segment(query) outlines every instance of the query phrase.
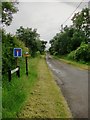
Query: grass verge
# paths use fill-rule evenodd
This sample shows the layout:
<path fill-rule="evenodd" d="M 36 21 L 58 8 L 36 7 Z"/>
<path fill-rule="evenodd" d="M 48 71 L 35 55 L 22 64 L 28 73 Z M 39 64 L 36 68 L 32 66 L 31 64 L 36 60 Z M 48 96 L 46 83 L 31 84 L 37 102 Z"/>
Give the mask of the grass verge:
<path fill-rule="evenodd" d="M 18 113 L 22 107 L 24 103 L 27 99 L 28 98 L 28 94 L 31 90 L 33 88 L 35 81 L 36 83 L 37 77 L 37 72 L 36 67 L 39 59 L 37 58 L 28 59 L 29 71 L 29 76 L 26 76 L 25 71 L 25 60 L 23 57 L 22 60 L 19 60 L 20 64 L 19 62 L 20 66 L 20 73 L 21 75 L 20 76 L 22 77 L 18 78 L 15 73 L 12 75 L 12 79 L 11 82 L 8 82 L 8 77 L 7 75 L 3 76 L 3 82 L 2 97 L 2 117 L 5 118 L 16 118 Z"/>
<path fill-rule="evenodd" d="M 61 91 L 54 80 L 52 74 L 49 69 L 46 63 L 44 56 L 40 58 L 39 58 L 37 66 L 37 71 L 38 77 L 36 83 L 33 88 L 32 91 L 29 91 L 29 96 L 30 96 L 24 105 L 22 110 L 21 111 L 18 115 L 18 118 L 72 118 L 72 116 L 67 104 L 61 92 Z"/>
<path fill-rule="evenodd" d="M 77 62 L 69 59 L 65 56 L 53 56 L 54 58 L 59 60 L 65 63 L 70 64 L 81 69 L 83 69 L 88 70 L 88 69 L 90 65 L 90 63 L 84 63 L 81 61 L 82 62 Z"/>

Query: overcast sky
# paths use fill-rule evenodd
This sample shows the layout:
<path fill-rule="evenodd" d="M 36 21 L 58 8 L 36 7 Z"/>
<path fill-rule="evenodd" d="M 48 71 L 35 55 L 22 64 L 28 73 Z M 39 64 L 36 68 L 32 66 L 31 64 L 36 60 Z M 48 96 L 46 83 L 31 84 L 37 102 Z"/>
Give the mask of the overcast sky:
<path fill-rule="evenodd" d="M 20 26 L 33 28 L 37 28 L 37 32 L 40 34 L 40 38 L 45 40 L 47 41 L 51 40 L 56 33 L 59 32 L 61 24 L 63 24 L 63 23 L 71 14 L 76 8 L 78 6 L 79 2 L 57 2 L 61 0 L 48 0 L 48 2 L 46 2 L 43 0 L 42 1 L 44 2 L 40 2 L 40 0 L 37 3 L 36 0 L 33 0 L 33 2 L 20 2 L 18 6 L 19 11 L 12 17 L 14 17 L 12 23 L 9 27 L 6 28 L 8 32 L 12 33 L 13 35 L 16 31 L 16 28 L 17 30 Z M 76 12 L 81 11 L 83 7 L 87 6 L 87 2 L 83 2 L 79 8 L 78 8 Z M 67 23 L 67 25 L 71 25 L 72 23 L 70 19 L 64 24 L 64 27 Z M 25 0 L 27 1 L 29 0 Z M 64 1 L 66 0 L 62 0 Z"/>

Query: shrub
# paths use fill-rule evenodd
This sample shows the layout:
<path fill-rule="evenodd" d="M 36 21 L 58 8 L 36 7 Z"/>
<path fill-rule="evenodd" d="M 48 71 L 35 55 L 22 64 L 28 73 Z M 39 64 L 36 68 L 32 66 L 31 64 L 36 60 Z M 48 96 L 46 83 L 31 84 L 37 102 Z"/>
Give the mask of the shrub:
<path fill-rule="evenodd" d="M 75 50 L 75 60 L 80 61 L 86 61 L 84 62 L 90 61 L 90 48 L 88 44 L 84 44 L 84 43 L 80 45 L 81 46 L 76 49 L 78 50 Z"/>
<path fill-rule="evenodd" d="M 13 49 L 16 48 L 22 48 L 22 52 L 24 53 L 25 51 L 29 51 L 28 48 L 25 47 L 24 43 L 17 39 L 16 37 L 9 34 L 7 34 L 4 32 L 2 32 L 2 72 L 3 74 L 7 73 L 8 69 L 9 66 L 12 70 L 13 69 L 16 67 L 16 61 L 13 55 Z"/>
<path fill-rule="evenodd" d="M 8 67 L 11 67 L 11 65 L 13 69 L 15 61 L 15 60 L 13 56 L 13 49 L 15 46 L 14 40 L 13 37 L 8 34 L 9 35 L 5 35 L 5 33 L 3 33 L 2 36 L 2 72 L 5 73 L 7 72 Z"/>
<path fill-rule="evenodd" d="M 70 59 L 74 60 L 75 58 L 75 51 L 73 51 L 69 53 L 67 57 L 69 59 Z"/>

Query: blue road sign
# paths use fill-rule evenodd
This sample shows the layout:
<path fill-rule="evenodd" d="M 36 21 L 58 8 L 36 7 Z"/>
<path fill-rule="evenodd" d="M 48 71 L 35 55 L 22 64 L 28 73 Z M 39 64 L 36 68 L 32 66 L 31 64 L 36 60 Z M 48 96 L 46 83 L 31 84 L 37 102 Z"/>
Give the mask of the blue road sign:
<path fill-rule="evenodd" d="M 22 57 L 22 49 L 20 48 L 14 48 L 13 53 L 15 58 L 16 57 Z"/>

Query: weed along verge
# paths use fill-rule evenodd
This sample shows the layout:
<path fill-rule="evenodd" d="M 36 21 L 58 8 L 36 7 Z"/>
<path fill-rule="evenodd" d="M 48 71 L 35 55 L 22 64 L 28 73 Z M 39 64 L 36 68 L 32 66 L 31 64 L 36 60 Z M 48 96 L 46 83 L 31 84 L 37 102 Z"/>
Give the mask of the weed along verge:
<path fill-rule="evenodd" d="M 36 71 L 37 66 L 36 68 L 39 59 L 37 58 L 28 58 L 28 76 L 26 75 L 26 71 L 25 58 L 21 58 L 23 59 L 20 59 L 19 66 L 20 64 L 20 78 L 17 78 L 19 77 L 15 75 L 17 74 L 12 74 L 12 79 L 10 83 L 8 80 L 8 75 L 4 76 L 3 77 L 3 82 L 2 97 L 2 117 L 5 118 L 17 118 L 17 115 L 20 111 L 25 102 L 26 101 L 27 101 L 29 94 L 29 93 L 32 89 L 34 85 L 37 80 L 37 69 Z"/>
<path fill-rule="evenodd" d="M 54 80 L 52 76 L 52 74 L 49 70 L 45 60 L 44 56 L 38 56 L 34 58 L 28 58 L 28 76 L 24 73 L 26 73 L 26 64 L 25 58 L 20 59 L 20 64 L 19 62 L 20 68 L 20 78 L 17 77 L 16 74 L 12 74 L 12 79 L 10 83 L 8 80 L 8 74 L 7 76 L 3 76 L 3 80 L 2 99 L 2 117 L 5 118 L 71 118 L 72 116 L 69 109 L 67 104 L 59 88 Z"/>
<path fill-rule="evenodd" d="M 49 70 L 45 60 L 43 56 L 39 57 L 34 59 L 36 59 L 35 61 L 33 58 L 32 62 L 29 63 L 32 64 L 37 68 L 35 69 L 36 71 L 37 72 L 36 76 L 34 75 L 36 74 L 32 73 L 35 77 L 35 84 L 33 86 L 31 90 L 27 89 L 26 91 L 28 95 L 28 99 L 24 102 L 24 105 L 23 105 L 21 110 L 18 112 L 17 117 L 20 118 L 72 118 L 72 116 L 67 104 L 61 92 L 61 91 L 54 80 L 52 76 L 52 74 Z M 32 67 L 32 70 L 34 73 L 33 69 Z M 36 65 L 37 63 L 37 67 Z M 32 76 L 31 74 L 30 76 Z M 37 77 L 37 81 L 36 79 Z M 30 77 L 29 78 L 30 80 Z"/>

